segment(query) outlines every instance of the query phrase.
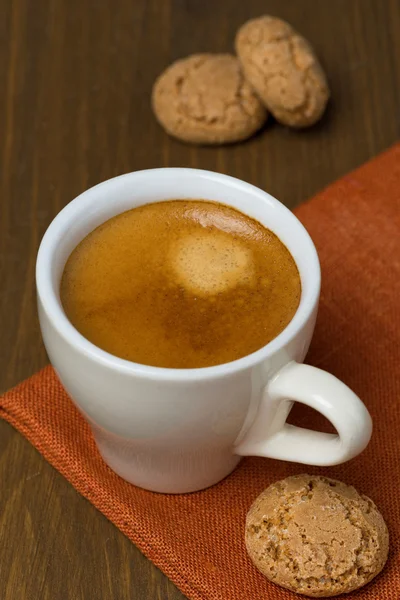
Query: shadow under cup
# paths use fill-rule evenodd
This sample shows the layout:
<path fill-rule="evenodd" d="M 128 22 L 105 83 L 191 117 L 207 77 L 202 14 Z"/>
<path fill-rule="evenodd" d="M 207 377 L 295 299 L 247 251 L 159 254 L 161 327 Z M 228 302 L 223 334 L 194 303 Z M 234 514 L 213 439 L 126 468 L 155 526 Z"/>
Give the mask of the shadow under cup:
<path fill-rule="evenodd" d="M 51 361 L 63 385 L 74 402 L 90 423 L 99 450 L 110 467 L 129 482 L 153 491 L 172 493 L 188 492 L 205 488 L 219 481 L 231 472 L 241 458 L 234 450 L 245 436 L 257 415 L 264 388 L 279 370 L 291 361 L 302 362 L 309 347 L 315 323 L 320 287 L 320 270 L 316 250 L 306 230 L 289 210 L 265 192 L 237 179 L 207 171 L 171 168 L 135 172 L 104 182 L 83 193 L 64 208 L 51 223 L 42 241 L 38 254 L 36 275 L 40 324 L 45 345 Z M 233 207 L 258 221 L 276 234 L 292 254 L 300 273 L 302 294 L 297 312 L 285 330 L 267 345 L 252 354 L 230 363 L 199 369 L 165 369 L 133 363 L 111 355 L 95 346 L 81 335 L 66 318 L 59 298 L 59 286 L 65 264 L 71 252 L 88 233 L 115 215 L 143 204 L 181 198 L 213 200 Z"/>

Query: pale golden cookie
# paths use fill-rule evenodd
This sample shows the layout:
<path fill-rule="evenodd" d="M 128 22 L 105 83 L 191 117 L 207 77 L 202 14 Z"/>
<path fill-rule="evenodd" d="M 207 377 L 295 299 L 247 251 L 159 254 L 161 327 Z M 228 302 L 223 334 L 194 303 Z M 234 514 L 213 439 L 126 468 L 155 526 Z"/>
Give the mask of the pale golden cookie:
<path fill-rule="evenodd" d="M 271 485 L 257 498 L 247 514 L 245 540 L 248 553 L 257 568 L 271 581 L 292 591 L 312 597 L 329 597 L 357 589 L 372 580 L 383 568 L 388 557 L 389 539 L 388 531 L 382 516 L 373 502 L 367 497 L 358 493 L 356 489 L 341 482 L 323 477 L 301 475 L 286 478 Z"/>
<path fill-rule="evenodd" d="M 257 131 L 265 122 L 267 115 L 266 110 L 244 77 L 238 59 L 230 54 L 196 54 L 175 62 L 162 73 L 154 84 L 152 95 L 153 110 L 159 122 L 169 134 L 187 142 L 202 144 L 215 144 L 239 141 L 247 138 Z"/>
<path fill-rule="evenodd" d="M 267 107 L 278 121 L 289 126 L 298 128 L 310 126 L 319 120 L 324 111 L 330 95 L 325 75 L 310 44 L 286 22 L 272 16 L 263 16 L 246 22 L 239 30 L 236 36 L 236 50 L 246 77 Z"/>

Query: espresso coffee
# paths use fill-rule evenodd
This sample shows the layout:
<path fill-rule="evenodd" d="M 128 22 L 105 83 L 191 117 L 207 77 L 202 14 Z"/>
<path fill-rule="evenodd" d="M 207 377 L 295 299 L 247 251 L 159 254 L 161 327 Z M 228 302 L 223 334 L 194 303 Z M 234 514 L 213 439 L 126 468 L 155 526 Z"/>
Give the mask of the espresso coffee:
<path fill-rule="evenodd" d="M 158 367 L 181 368 L 206 367 L 229 362 L 247 355 L 261 348 L 278 335 L 293 318 L 300 301 L 301 285 L 298 269 L 289 251 L 276 235 L 255 220 L 228 206 L 214 202 L 198 200 L 168 200 L 138 207 L 111 218 L 84 238 L 73 251 L 66 264 L 61 281 L 61 299 L 66 315 L 78 331 L 94 344 L 112 354 L 134 362 Z"/>

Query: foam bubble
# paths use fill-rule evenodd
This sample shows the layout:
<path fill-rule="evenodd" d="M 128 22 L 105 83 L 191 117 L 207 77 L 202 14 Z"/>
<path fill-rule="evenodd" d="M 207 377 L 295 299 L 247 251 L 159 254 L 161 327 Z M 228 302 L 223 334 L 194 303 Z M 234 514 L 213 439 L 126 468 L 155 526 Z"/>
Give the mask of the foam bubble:
<path fill-rule="evenodd" d="M 205 230 L 183 236 L 171 245 L 169 256 L 169 262 L 179 281 L 186 289 L 198 295 L 213 295 L 231 289 L 240 283 L 251 283 L 254 277 L 254 268 L 252 258 L 252 252 L 240 241 L 221 231 L 214 231 Z"/>

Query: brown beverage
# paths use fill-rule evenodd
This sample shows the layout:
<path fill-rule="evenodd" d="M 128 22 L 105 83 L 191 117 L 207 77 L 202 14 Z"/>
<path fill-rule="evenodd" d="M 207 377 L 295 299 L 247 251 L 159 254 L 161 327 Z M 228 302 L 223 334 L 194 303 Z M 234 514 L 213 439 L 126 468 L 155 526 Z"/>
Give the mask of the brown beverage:
<path fill-rule="evenodd" d="M 137 363 L 168 368 L 196 368 L 226 363 L 245 356 L 261 348 L 278 335 L 292 319 L 299 304 L 301 293 L 300 277 L 294 259 L 277 236 L 253 219 L 230 207 L 216 202 L 196 200 L 171 200 L 142 206 L 113 217 L 86 236 L 74 250 L 67 261 L 61 281 L 61 299 L 66 315 L 79 332 L 94 344 L 114 355 Z"/>

